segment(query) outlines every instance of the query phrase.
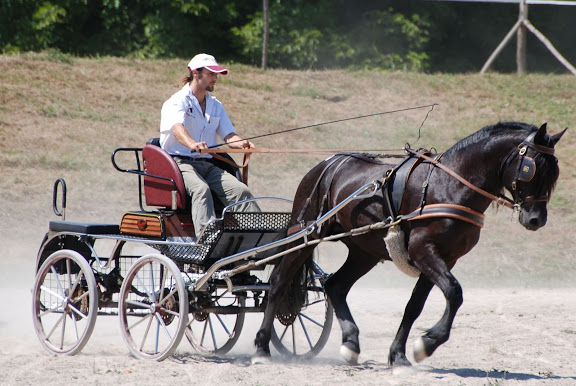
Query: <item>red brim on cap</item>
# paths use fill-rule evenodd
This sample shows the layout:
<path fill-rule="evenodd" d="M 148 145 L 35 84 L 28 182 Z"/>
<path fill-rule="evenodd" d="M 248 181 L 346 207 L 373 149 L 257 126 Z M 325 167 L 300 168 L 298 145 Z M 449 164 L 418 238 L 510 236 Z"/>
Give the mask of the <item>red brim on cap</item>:
<path fill-rule="evenodd" d="M 228 70 L 220 66 L 208 66 L 204 67 L 206 68 L 212 72 L 213 72 L 225 75 L 228 73 Z"/>

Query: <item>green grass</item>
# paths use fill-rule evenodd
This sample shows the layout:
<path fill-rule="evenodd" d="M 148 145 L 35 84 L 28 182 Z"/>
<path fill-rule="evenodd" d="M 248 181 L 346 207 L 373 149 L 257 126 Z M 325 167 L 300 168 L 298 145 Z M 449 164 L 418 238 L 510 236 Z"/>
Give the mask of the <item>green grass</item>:
<path fill-rule="evenodd" d="M 0 56 L 0 161 L 3 183 L 0 187 L 0 195 L 5 198 L 3 216 L 25 219 L 31 213 L 44 213 L 35 224 L 44 228 L 51 215 L 51 190 L 55 178 L 64 177 L 70 183 L 70 218 L 81 220 L 115 221 L 124 210 L 133 210 L 137 203 L 135 180 L 114 170 L 110 162 L 110 154 L 117 147 L 141 147 L 148 138 L 157 137 L 161 105 L 178 87 L 179 80 L 186 72 L 187 59 L 145 60 L 111 57 L 79 58 L 48 52 Z M 249 66 L 230 64 L 230 74 L 221 77 L 213 94 L 222 101 L 240 134 L 247 137 L 364 115 L 438 103 L 422 126 L 420 139 L 416 142 L 418 131 L 430 109 L 424 108 L 325 125 L 255 140 L 256 146 L 277 148 L 400 149 L 408 141 L 413 146 L 445 150 L 457 141 L 487 125 L 503 120 L 523 121 L 539 125 L 548 121 L 549 132 L 555 133 L 576 122 L 576 77 L 569 75 L 528 74 L 524 76 L 496 74 L 428 74 L 378 71 L 311 71 L 263 70 Z M 502 286 L 509 280 L 531 283 L 558 280 L 569 283 L 574 274 L 572 230 L 576 219 L 576 174 L 570 166 L 576 164 L 576 136 L 570 128 L 556 149 L 562 174 L 552 198 L 548 226 L 536 233 L 529 233 L 516 223 L 511 223 L 509 212 L 486 225 L 479 245 L 456 266 L 457 273 Z M 251 188 L 256 195 L 291 198 L 303 175 L 325 156 L 275 154 L 253 156 L 250 164 Z M 0 232 L 20 232 L 6 228 L 12 221 L 1 221 Z M 28 226 L 24 220 L 20 231 L 25 232 Z M 486 218 L 496 218 L 490 210 Z"/>

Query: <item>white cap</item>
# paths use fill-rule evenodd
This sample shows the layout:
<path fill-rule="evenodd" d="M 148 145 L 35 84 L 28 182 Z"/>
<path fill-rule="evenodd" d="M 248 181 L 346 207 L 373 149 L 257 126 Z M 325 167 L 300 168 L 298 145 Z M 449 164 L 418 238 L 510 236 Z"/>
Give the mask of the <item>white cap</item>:
<path fill-rule="evenodd" d="M 197 55 L 192 58 L 188 65 L 189 71 L 195 70 L 201 68 L 206 68 L 212 72 L 219 73 L 225 75 L 228 73 L 228 69 L 219 66 L 214 57 L 210 55 L 202 53 Z"/>

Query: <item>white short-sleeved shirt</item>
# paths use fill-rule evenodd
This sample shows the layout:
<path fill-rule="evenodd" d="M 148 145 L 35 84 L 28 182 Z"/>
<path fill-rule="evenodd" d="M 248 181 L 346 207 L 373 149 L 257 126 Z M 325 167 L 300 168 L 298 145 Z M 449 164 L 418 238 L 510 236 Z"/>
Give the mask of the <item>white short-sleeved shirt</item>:
<path fill-rule="evenodd" d="M 210 154 L 201 155 L 194 153 L 187 147 L 183 145 L 177 140 L 172 131 L 173 124 L 182 123 L 193 140 L 200 142 L 203 141 L 210 147 L 218 144 L 218 138 L 219 136 L 222 140 L 231 134 L 235 134 L 234 128 L 221 102 L 214 97 L 208 92 L 206 92 L 206 111 L 204 115 L 199 102 L 192 92 L 188 83 L 182 89 L 171 96 L 163 105 L 161 112 L 160 135 L 160 143 L 162 148 L 171 155 L 176 155 L 209 158 L 211 158 Z"/>

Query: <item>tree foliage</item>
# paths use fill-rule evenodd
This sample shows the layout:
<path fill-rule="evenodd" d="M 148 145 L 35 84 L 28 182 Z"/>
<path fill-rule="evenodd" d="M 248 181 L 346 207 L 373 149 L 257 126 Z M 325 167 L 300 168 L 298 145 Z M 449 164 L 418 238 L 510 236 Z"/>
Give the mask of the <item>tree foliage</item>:
<path fill-rule="evenodd" d="M 354 68 L 423 71 L 469 71 L 478 69 L 517 19 L 517 5 L 426 2 L 419 0 L 270 0 L 270 32 L 268 48 L 268 66 L 302 69 L 335 68 Z M 101 55 L 130 56 L 142 58 L 189 57 L 199 52 L 210 52 L 221 60 L 260 65 L 264 24 L 262 10 L 262 0 L 0 0 L 0 50 L 5 53 L 54 49 L 67 54 L 96 56 Z M 573 40 L 575 27 L 568 21 L 576 15 L 576 7 L 548 7 L 530 15 L 533 22 L 546 34 L 552 34 L 551 39 L 570 61 L 576 56 Z M 538 42 L 529 41 L 532 56 L 529 61 L 547 63 L 543 68 L 558 69 L 542 58 L 547 55 Z M 508 71 L 514 68 L 514 47 L 505 52 L 499 68 Z"/>

